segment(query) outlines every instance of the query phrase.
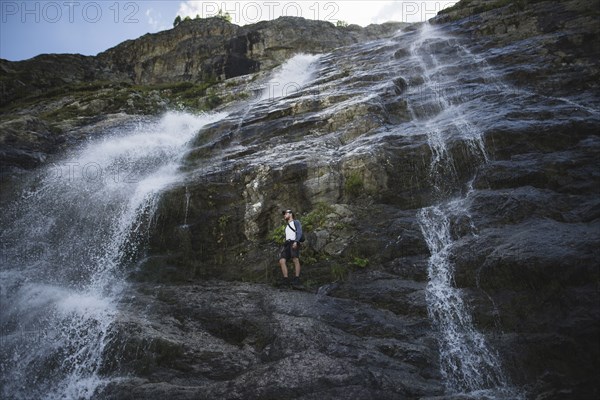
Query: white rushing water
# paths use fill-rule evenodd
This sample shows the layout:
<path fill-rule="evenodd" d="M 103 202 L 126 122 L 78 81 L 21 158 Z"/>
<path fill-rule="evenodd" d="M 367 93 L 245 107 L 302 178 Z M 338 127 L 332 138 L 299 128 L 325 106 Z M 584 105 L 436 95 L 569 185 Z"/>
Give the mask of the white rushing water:
<path fill-rule="evenodd" d="M 160 192 L 178 180 L 177 168 L 188 141 L 205 125 L 223 118 L 225 114 L 199 115 L 169 112 L 157 121 L 145 122 L 107 134 L 45 169 L 3 216 L 1 239 L 2 246 L 0 300 L 1 343 L 0 350 L 0 397 L 7 399 L 72 399 L 89 398 L 103 382 L 99 375 L 104 347 L 117 311 L 116 304 L 124 285 L 125 269 L 135 257 L 152 217 Z"/>
<path fill-rule="evenodd" d="M 298 91 L 307 85 L 313 77 L 317 69 L 318 61 L 322 56 L 299 53 L 294 56 L 281 65 L 276 72 L 272 75 L 265 88 L 259 100 L 264 100 L 268 99 L 273 100 L 290 95 Z"/>
<path fill-rule="evenodd" d="M 88 399 L 107 382 L 102 377 L 103 352 L 110 336 L 111 325 L 117 316 L 117 304 L 126 283 L 126 268 L 132 265 L 145 240 L 161 191 L 179 181 L 178 167 L 190 139 L 205 125 L 226 118 L 226 113 L 196 116 L 185 113 L 169 112 L 155 122 L 144 122 L 108 133 L 41 171 L 26 187 L 19 201 L 9 206 L 3 219 L 1 236 L 2 254 L 0 273 L 0 321 L 2 325 L 0 355 L 0 397 L 10 399 Z M 319 56 L 298 54 L 279 67 L 270 79 L 262 95 L 247 105 L 246 114 L 253 104 L 265 100 L 277 100 L 300 90 L 313 78 Z M 190 195 L 186 188 L 184 228 L 187 223 Z"/>
<path fill-rule="evenodd" d="M 239 130 L 248 115 L 259 102 L 268 107 L 272 105 L 271 103 L 297 92 L 309 84 L 317 72 L 318 62 L 322 55 L 312 55 L 300 53 L 290 58 L 280 66 L 275 69 L 259 95 L 245 104 L 238 123 L 237 128 Z"/>
<path fill-rule="evenodd" d="M 468 393 L 490 399 L 513 399 L 521 397 L 511 386 L 503 371 L 499 355 L 491 347 L 484 336 L 474 325 L 469 308 L 454 281 L 454 267 L 451 256 L 455 239 L 452 235 L 452 221 L 461 220 L 471 221 L 471 234 L 475 234 L 466 203 L 471 190 L 469 183 L 462 182 L 456 167 L 451 146 L 460 147 L 462 155 L 475 167 L 488 161 L 482 137 L 482 133 L 470 119 L 467 104 L 470 98 L 457 92 L 461 85 L 456 76 L 456 60 L 467 60 L 468 68 L 479 68 L 478 75 L 487 76 L 488 81 L 494 82 L 495 78 L 484 61 L 472 55 L 454 39 L 446 37 L 443 33 L 428 24 L 424 24 L 410 50 L 412 64 L 418 68 L 423 78 L 423 84 L 418 89 L 419 103 L 426 106 L 422 109 L 411 108 L 413 118 L 421 131 L 426 132 L 431 152 L 430 174 L 438 204 L 419 210 L 417 216 L 422 232 L 431 254 L 428 264 L 428 282 L 426 296 L 429 315 L 438 334 L 441 372 L 449 393 Z M 479 98 L 480 106 L 484 103 Z"/>
<path fill-rule="evenodd" d="M 441 371 L 449 390 L 457 392 L 473 392 L 493 389 L 508 393 L 508 383 L 502 371 L 501 363 L 497 354 L 487 343 L 484 335 L 475 328 L 468 308 L 464 301 L 460 289 L 456 288 L 454 282 L 454 266 L 450 258 L 453 242 L 451 234 L 451 218 L 467 214 L 463 199 L 445 204 L 426 208 L 419 211 L 418 218 L 422 231 L 431 254 L 428 264 L 428 273 L 429 279 L 426 296 L 429 314 L 435 327 L 439 333 Z"/>

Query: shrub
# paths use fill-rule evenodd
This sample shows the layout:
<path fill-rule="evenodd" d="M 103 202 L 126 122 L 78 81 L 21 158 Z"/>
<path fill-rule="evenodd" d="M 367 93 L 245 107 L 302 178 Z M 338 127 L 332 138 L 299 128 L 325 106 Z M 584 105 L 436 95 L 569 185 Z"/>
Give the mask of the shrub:
<path fill-rule="evenodd" d="M 369 260 L 367 259 L 362 258 L 358 257 L 354 257 L 354 259 L 352 263 L 353 265 L 358 267 L 360 268 L 364 268 L 369 264 Z"/>
<path fill-rule="evenodd" d="M 345 192 L 349 195 L 355 197 L 359 196 L 362 191 L 364 187 L 364 183 L 361 174 L 357 172 L 353 172 L 346 178 L 344 186 L 345 188 Z"/>
<path fill-rule="evenodd" d="M 302 225 L 304 232 L 312 231 L 321 227 L 325 224 L 326 216 L 332 212 L 333 208 L 329 205 L 325 203 L 318 203 L 314 209 L 314 210 L 305 216 L 299 218 Z"/>
<path fill-rule="evenodd" d="M 345 280 L 349 272 L 348 267 L 343 265 L 337 264 L 333 264 L 330 268 L 331 275 L 334 281 L 341 280 Z"/>

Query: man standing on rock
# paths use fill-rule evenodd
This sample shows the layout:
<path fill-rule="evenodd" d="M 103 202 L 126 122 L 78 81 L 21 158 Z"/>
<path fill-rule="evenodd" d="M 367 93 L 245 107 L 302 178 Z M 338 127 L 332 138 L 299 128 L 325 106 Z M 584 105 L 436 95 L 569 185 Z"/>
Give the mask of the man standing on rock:
<path fill-rule="evenodd" d="M 280 258 L 279 262 L 283 276 L 281 286 L 291 286 L 294 288 L 299 289 L 303 287 L 300 280 L 300 271 L 301 269 L 299 260 L 300 248 L 300 243 L 302 236 L 302 227 L 300 222 L 294 219 L 293 211 L 288 209 L 282 212 L 284 220 L 286 221 L 285 236 L 285 241 L 284 246 L 280 254 Z M 287 261 L 291 259 L 292 260 L 295 268 L 295 275 L 291 282 L 288 276 Z"/>

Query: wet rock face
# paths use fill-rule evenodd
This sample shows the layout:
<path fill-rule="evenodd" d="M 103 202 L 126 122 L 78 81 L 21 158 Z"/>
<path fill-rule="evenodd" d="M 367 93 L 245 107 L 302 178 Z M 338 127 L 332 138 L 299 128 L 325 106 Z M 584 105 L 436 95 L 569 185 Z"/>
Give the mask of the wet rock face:
<path fill-rule="evenodd" d="M 552 16 L 554 1 L 490 8 L 439 18 L 435 27 L 412 27 L 388 39 L 353 44 L 353 33 L 340 37 L 319 24 L 335 45 L 307 31 L 306 49 L 322 51 L 347 43 L 319 59 L 313 82 L 286 97 L 223 104 L 230 116 L 199 131 L 182 162 L 183 183 L 164 192 L 150 230 L 146 252 L 130 270 L 132 286 L 121 305 L 121 318 L 115 325 L 104 356 L 103 374 L 129 377 L 110 383 L 96 398 L 261 398 L 477 398 L 477 394 L 453 393 L 440 369 L 440 332 L 433 327 L 428 299 L 430 246 L 426 243 L 418 211 L 429 206 L 446 205 L 450 240 L 447 250 L 455 284 L 476 326 L 499 356 L 507 379 L 527 398 L 597 398 L 599 312 L 598 278 L 599 208 L 598 191 L 599 116 L 597 48 L 581 38 L 598 37 L 598 26 L 590 22 L 583 1 L 561 2 L 562 25 Z M 279 33 L 263 24 L 238 29 L 217 21 L 207 34 L 228 36 L 226 55 L 212 57 L 212 72 L 228 76 L 273 66 L 291 56 L 288 48 L 275 49 Z M 108 51 L 103 57 L 123 51 L 113 66 L 132 79 L 168 79 L 205 70 L 197 64 L 163 66 L 164 55 L 180 51 L 154 41 L 178 33 L 202 36 L 198 26 L 184 25 L 163 36 L 148 36 Z M 293 208 L 305 225 L 307 240 L 302 251 L 303 278 L 308 291 L 287 291 L 271 287 L 278 276 L 278 245 L 273 241 L 283 208 Z M 131 49 L 146 58 L 132 68 L 123 49 Z M 296 20 L 282 19 L 277 24 L 282 33 L 297 29 Z M 6 125 L 8 131 L 37 123 L 23 120 L 21 125 Z M 257 74 L 258 93 L 268 77 Z M 291 48 L 299 38 L 285 35 Z M 242 87 L 250 82 L 231 80 Z"/>
<path fill-rule="evenodd" d="M 275 258 L 278 250 L 268 239 L 279 223 L 281 208 L 292 207 L 304 218 L 324 203 L 331 207 L 319 225 L 308 231 L 303 274 L 313 289 L 339 278 L 337 286 L 324 286 L 328 297 L 414 319 L 419 327 L 430 324 L 425 299 L 428 251 L 416 215 L 419 209 L 463 195 L 467 214 L 450 215 L 451 253 L 456 283 L 473 313 L 474 323 L 500 355 L 507 377 L 528 396 L 554 396 L 568 391 L 573 398 L 594 396 L 599 392 L 592 373 L 597 367 L 598 305 L 598 218 L 597 129 L 600 124 L 593 54 L 560 42 L 567 32 L 526 30 L 517 37 L 491 33 L 475 38 L 463 19 L 438 28 L 458 35 L 450 40 L 440 33 L 420 39 L 418 30 L 391 39 L 343 48 L 322 59 L 315 83 L 288 98 L 259 103 L 200 133 L 184 163 L 189 174 L 186 184 L 193 197 L 188 210 L 189 231 L 181 233 L 183 189 L 175 189 L 163 197 L 158 227 L 150 239 L 149 256 L 140 266 L 139 280 L 240 279 L 270 282 L 279 276 Z M 277 353 L 300 366 L 309 360 L 331 371 L 323 393 L 378 397 L 384 394 L 368 389 L 359 365 L 339 352 L 314 354 L 307 343 L 299 346 L 308 352 L 301 356 Z M 260 382 L 261 368 L 254 359 L 248 372 L 229 379 L 232 389 L 242 380 L 254 388 L 245 395 L 296 393 L 310 399 L 311 393 L 279 381 L 275 390 Z M 578 54 L 578 85 L 573 85 L 571 68 L 548 68 L 548 58 L 523 56 L 532 51 L 549 54 L 559 48 L 567 54 Z M 596 27 L 579 24 L 581 9 L 564 22 L 579 34 L 598 35 Z M 305 331 L 323 332 L 313 325 L 293 328 L 300 344 Z M 403 338 L 403 345 L 420 346 L 420 332 Z M 424 352 L 411 361 L 423 377 L 430 364 L 418 363 Z M 415 396 L 419 392 L 396 387 L 390 396 Z M 533 6 L 539 20 L 546 18 L 544 3 Z M 428 396 L 439 395 L 439 387 L 421 386 Z M 442 148 L 432 133 L 440 128 L 445 134 Z M 293 294 L 295 301 L 311 300 L 313 295 Z M 490 24 L 505 14 L 486 13 Z M 236 327 L 223 330 L 246 338 Z M 480 142 L 467 134 L 481 131 Z M 279 340 L 271 334 L 271 348 Z M 359 260 L 369 260 L 364 270 Z M 344 320 L 343 311 L 333 312 Z M 272 293 L 265 286 L 260 293 Z"/>
<path fill-rule="evenodd" d="M 345 45 L 392 35 L 395 31 L 406 24 L 390 23 L 362 28 L 355 26 L 348 28 L 335 26 L 329 22 L 305 20 L 301 18 L 287 17 L 241 27 L 219 18 L 184 21 L 175 28 L 127 41 L 94 57 L 66 54 L 41 55 L 32 59 L 18 62 L 0 60 L 0 114 L 3 127 L 0 137 L 4 150 L 0 154 L 0 165 L 7 168 L 30 168 L 43 164 L 43 160 L 67 147 L 55 143 L 71 142 L 74 136 L 89 137 L 86 126 L 124 113 L 131 115 L 155 115 L 168 109 L 187 107 L 196 110 L 206 110 L 231 101 L 231 84 L 215 93 L 206 93 L 206 89 L 224 80 L 270 70 L 296 53 L 322 53 Z M 31 138 L 27 127 L 21 127 L 21 118 L 38 117 L 35 138 Z M 237 93 L 245 97 L 250 95 L 242 90 Z"/>
<path fill-rule="evenodd" d="M 137 378 L 106 387 L 103 396 L 123 398 L 157 398 L 163 390 L 180 399 L 207 398 L 283 398 L 287 397 L 320 398 L 411 398 L 434 393 L 442 394 L 436 362 L 435 340 L 428 332 L 428 326 L 413 318 L 380 308 L 375 304 L 358 304 L 352 300 L 272 288 L 265 285 L 213 282 L 204 284 L 146 287 L 139 288 L 138 296 L 123 307 L 123 315 L 116 328 L 121 333 L 112 344 L 119 355 L 117 365 L 106 365 L 107 369 L 136 374 Z M 372 277 L 389 285 L 388 294 L 403 290 L 389 275 L 377 274 Z M 420 337 L 418 341 L 406 342 L 408 336 Z M 423 310 L 422 298 L 415 306 Z M 365 296 L 373 296 L 372 291 L 366 291 Z M 159 331 L 150 327 L 160 325 Z"/>

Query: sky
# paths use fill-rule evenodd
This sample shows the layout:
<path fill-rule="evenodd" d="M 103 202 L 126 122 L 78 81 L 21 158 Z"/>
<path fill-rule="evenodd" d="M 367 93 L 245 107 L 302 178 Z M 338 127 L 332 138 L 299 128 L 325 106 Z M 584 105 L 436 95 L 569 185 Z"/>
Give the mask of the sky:
<path fill-rule="evenodd" d="M 335 24 L 338 20 L 363 26 L 390 21 L 409 22 L 424 21 L 435 16 L 438 11 L 454 4 L 458 0 L 422 0 L 366 1 L 349 0 L 333 1 L 303 0 L 209 1 L 181 1 L 147 0 L 134 1 L 98 0 L 94 1 L 80 0 L 35 1 L 30 0 L 0 0 L 0 58 L 16 61 L 30 58 L 43 53 L 77 53 L 85 55 L 95 55 L 129 39 L 134 39 L 146 34 L 173 28 L 173 22 L 177 15 L 204 18 L 216 15 L 220 9 L 230 14 L 233 23 L 240 25 L 252 24 L 262 20 L 271 20 L 283 16 L 300 16 L 308 19 L 329 21 Z"/>

